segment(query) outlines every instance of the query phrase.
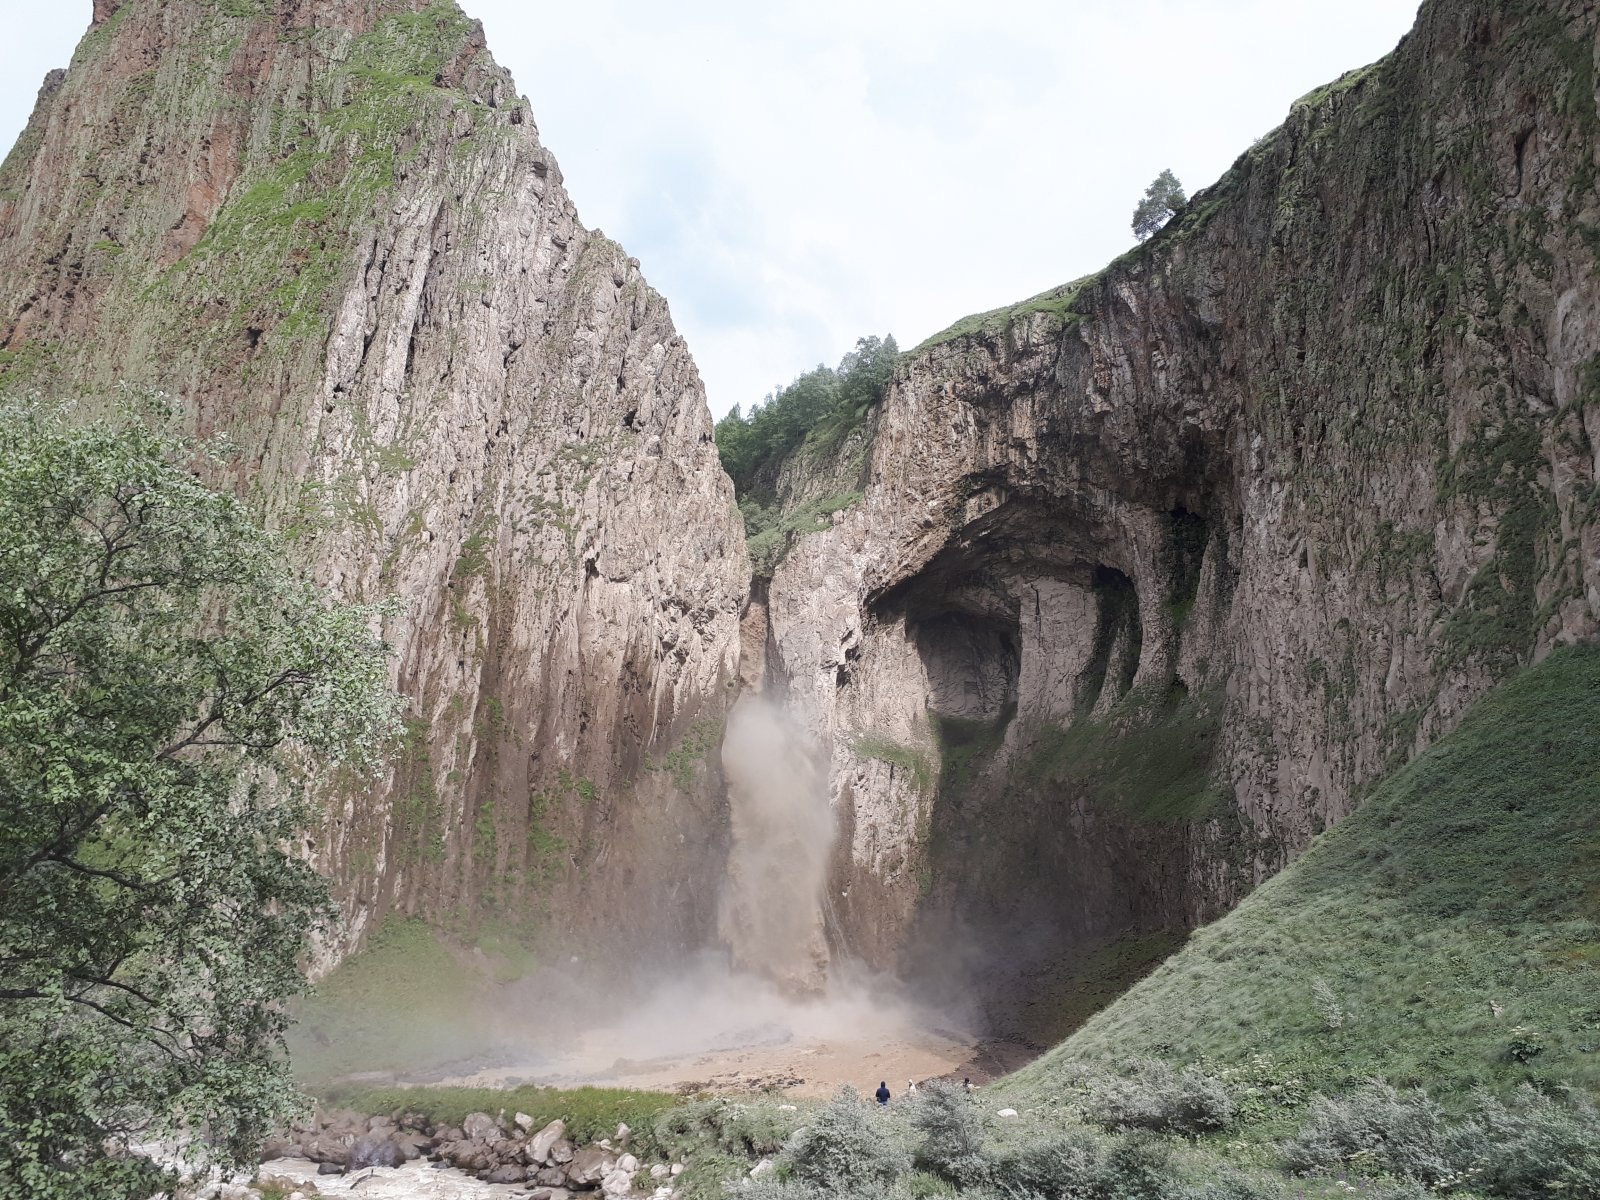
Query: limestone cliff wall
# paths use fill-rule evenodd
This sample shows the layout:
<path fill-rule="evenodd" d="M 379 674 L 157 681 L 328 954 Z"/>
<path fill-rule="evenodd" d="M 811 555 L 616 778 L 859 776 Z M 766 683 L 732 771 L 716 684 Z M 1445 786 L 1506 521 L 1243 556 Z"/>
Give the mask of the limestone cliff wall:
<path fill-rule="evenodd" d="M 738 667 L 738 621 L 750 574 L 730 485 L 718 466 L 701 381 L 664 303 L 622 248 L 581 224 L 525 102 L 485 49 L 481 29 L 448 0 L 101 0 L 69 71 L 49 78 L 32 121 L 0 173 L 0 387 L 104 399 L 121 381 L 170 391 L 202 434 L 231 436 L 240 453 L 224 476 L 292 537 L 313 572 L 347 597 L 403 596 L 410 608 L 387 632 L 398 651 L 398 686 L 415 699 L 408 745 L 396 772 L 374 789 L 330 788 L 328 821 L 308 845 L 339 883 L 353 940 L 369 918 L 393 908 L 470 921 L 487 913 L 522 931 L 605 932 L 613 954 L 667 952 L 715 930 L 714 894 L 688 881 L 720 875 L 727 825 L 713 751 Z"/>
<path fill-rule="evenodd" d="M 1600 399 L 1600 199 L 1597 193 L 1596 6 L 1576 0 L 1430 0 L 1394 55 L 1312 94 L 1156 237 L 1091 279 L 962 323 L 905 357 L 877 421 L 865 498 L 833 530 L 802 539 L 776 571 L 768 592 L 769 672 L 832 745 L 834 798 L 852 825 L 836 868 L 835 937 L 883 964 L 915 951 L 919 931 L 949 949 L 963 927 L 1050 949 L 1200 921 L 1216 914 L 1358 804 L 1363 786 L 1446 731 L 1495 679 L 1559 642 L 1593 635 L 1600 595 L 1596 513 Z"/>

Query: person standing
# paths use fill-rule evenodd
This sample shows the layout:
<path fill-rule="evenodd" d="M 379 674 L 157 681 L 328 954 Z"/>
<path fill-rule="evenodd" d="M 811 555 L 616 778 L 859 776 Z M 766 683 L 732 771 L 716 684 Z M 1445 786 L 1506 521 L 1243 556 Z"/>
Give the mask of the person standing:
<path fill-rule="evenodd" d="M 886 1081 L 881 1081 L 880 1085 L 875 1094 L 876 1099 L 880 1106 L 886 1106 L 891 1098 L 891 1094 L 887 1086 Z"/>

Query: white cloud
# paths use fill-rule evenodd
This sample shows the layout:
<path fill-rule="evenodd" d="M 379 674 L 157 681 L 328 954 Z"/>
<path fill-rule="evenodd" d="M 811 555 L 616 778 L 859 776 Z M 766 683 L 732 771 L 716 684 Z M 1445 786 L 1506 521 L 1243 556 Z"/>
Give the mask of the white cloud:
<path fill-rule="evenodd" d="M 819 361 L 835 361 L 861 334 L 892 332 L 907 346 L 966 313 L 1010 302 L 1095 269 L 1130 245 L 1129 214 L 1146 183 L 1170 165 L 1191 191 L 1212 182 L 1253 139 L 1277 124 L 1298 95 L 1388 51 L 1413 21 L 1417 0 L 1012 0 L 984 7 L 965 0 L 783 0 L 758 6 L 737 0 L 593 0 L 583 5 L 504 0 L 463 0 L 468 13 L 484 19 L 495 55 L 516 74 L 584 218 L 624 244 L 666 296 L 706 378 L 714 412 L 751 401 Z M 75 23 L 47 14 L 12 19 L 0 62 L 0 138 L 20 127 L 43 70 L 66 60 Z"/>

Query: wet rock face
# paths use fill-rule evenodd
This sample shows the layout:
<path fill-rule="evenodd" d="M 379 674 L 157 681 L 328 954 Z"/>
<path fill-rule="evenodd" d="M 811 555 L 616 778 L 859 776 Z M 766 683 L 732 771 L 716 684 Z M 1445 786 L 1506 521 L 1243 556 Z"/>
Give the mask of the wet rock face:
<path fill-rule="evenodd" d="M 919 929 L 1029 927 L 1042 941 L 1089 942 L 1214 916 L 1352 808 L 1363 786 L 1447 730 L 1494 680 L 1559 642 L 1595 634 L 1600 582 L 1595 503 L 1600 284 L 1596 253 L 1594 10 L 1573 0 L 1518 5 L 1438 0 L 1391 58 L 1311 95 L 1152 242 L 1086 283 L 990 318 L 907 356 L 877 419 L 865 500 L 831 531 L 802 539 L 776 572 L 766 596 L 768 677 L 832 746 L 832 792 L 851 826 L 836 865 L 836 939 L 885 964 L 903 956 Z"/>
<path fill-rule="evenodd" d="M 724 846 L 713 748 L 738 662 L 738 618 L 749 580 L 741 528 L 714 446 L 700 378 L 664 303 L 622 248 L 581 224 L 525 103 L 453 2 L 289 0 L 254 6 L 182 0 L 95 5 L 95 25 L 0 173 L 0 386 L 106 401 L 120 381 L 168 390 L 199 433 L 228 436 L 241 451 L 216 481 L 248 494 L 270 523 L 288 532 L 311 573 L 350 599 L 398 595 L 408 606 L 385 631 L 397 651 L 397 685 L 415 700 L 406 745 L 394 773 L 370 791 L 329 790 L 327 821 L 306 848 L 338 880 L 352 939 L 385 910 L 549 912 L 548 925 L 576 937 L 603 928 L 608 949 L 636 958 L 701 943 L 714 925 L 714 888 L 657 899 L 656 878 L 718 877 Z"/>

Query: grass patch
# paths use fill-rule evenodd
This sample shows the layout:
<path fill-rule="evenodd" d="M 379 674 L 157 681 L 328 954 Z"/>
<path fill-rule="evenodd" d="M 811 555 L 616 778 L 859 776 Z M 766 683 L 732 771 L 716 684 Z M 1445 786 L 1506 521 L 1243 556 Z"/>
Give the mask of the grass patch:
<path fill-rule="evenodd" d="M 831 527 L 833 514 L 851 508 L 862 499 L 864 492 L 855 491 L 818 498 L 807 502 L 784 514 L 778 507 L 767 508 L 749 500 L 740 505 L 746 523 L 747 545 L 756 576 L 770 578 L 795 541 L 801 536 L 824 531 Z"/>
<path fill-rule="evenodd" d="M 1085 795 L 1098 809 L 1120 812 L 1139 821 L 1162 823 L 1200 820 L 1222 812 L 1227 802 L 1215 786 L 1212 773 L 1221 709 L 1220 696 L 1176 694 L 1158 702 L 1133 694 L 1103 720 L 1081 719 L 1066 728 L 1047 726 L 1037 733 L 1032 750 L 1019 762 L 1013 777 L 1025 785 L 1065 787 Z"/>
<path fill-rule="evenodd" d="M 1600 947 L 1600 647 L 1560 649 L 1483 699 L 1456 731 L 1377 787 L 1363 808 L 1317 840 L 1302 858 L 1257 890 L 1227 917 L 1194 934 L 1185 948 L 1047 1057 L 1017 1075 L 1009 1086 L 1021 1092 L 1048 1087 L 1080 1059 L 1112 1060 L 1141 1055 L 1240 1069 L 1265 1062 L 1279 1079 L 1325 1095 L 1350 1091 L 1370 1076 L 1427 1089 L 1447 1105 L 1461 1105 L 1474 1087 L 1504 1092 L 1521 1083 L 1600 1089 L 1600 996 L 1595 987 Z"/>
<path fill-rule="evenodd" d="M 883 762 L 907 772 L 911 777 L 916 790 L 925 795 L 931 791 L 934 781 L 934 771 L 928 755 L 912 747 L 878 736 L 864 736 L 852 742 L 851 749 L 858 757 Z"/>
<path fill-rule="evenodd" d="M 980 334 L 1006 335 L 1019 319 L 1037 313 L 1051 314 L 1066 323 L 1077 318 L 1070 307 L 1083 288 L 1098 276 L 1090 275 L 1053 288 L 1015 304 L 967 316 L 921 342 L 909 353 L 916 354 L 957 338 Z"/>
<path fill-rule="evenodd" d="M 481 1042 L 481 1032 L 470 1014 L 486 981 L 464 965 L 421 919 L 390 917 L 371 935 L 365 948 L 342 964 L 318 984 L 313 995 L 303 1002 L 287 1041 L 297 1073 L 309 1086 L 355 1072 L 393 1070 L 433 1065 L 467 1053 Z"/>

